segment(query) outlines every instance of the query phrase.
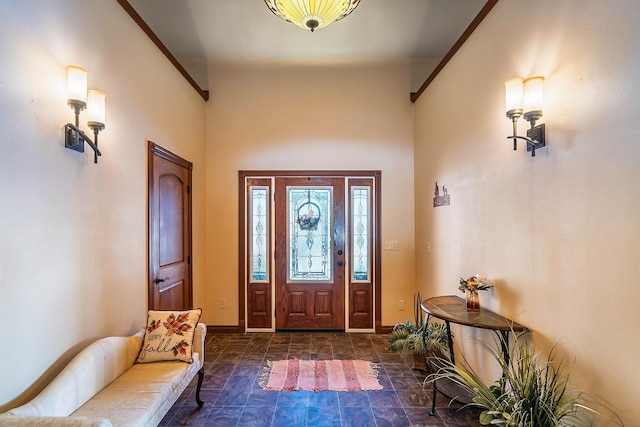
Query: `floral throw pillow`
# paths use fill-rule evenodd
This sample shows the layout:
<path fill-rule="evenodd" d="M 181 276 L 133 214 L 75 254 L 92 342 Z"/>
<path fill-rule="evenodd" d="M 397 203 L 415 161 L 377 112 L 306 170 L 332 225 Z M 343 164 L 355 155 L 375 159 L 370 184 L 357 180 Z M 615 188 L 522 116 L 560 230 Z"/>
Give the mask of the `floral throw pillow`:
<path fill-rule="evenodd" d="M 149 310 L 145 334 L 141 350 L 135 363 L 144 363 L 160 361 L 183 361 L 189 363 L 193 362 L 192 353 L 195 328 L 202 313 L 201 308 L 187 311 L 159 311 Z"/>

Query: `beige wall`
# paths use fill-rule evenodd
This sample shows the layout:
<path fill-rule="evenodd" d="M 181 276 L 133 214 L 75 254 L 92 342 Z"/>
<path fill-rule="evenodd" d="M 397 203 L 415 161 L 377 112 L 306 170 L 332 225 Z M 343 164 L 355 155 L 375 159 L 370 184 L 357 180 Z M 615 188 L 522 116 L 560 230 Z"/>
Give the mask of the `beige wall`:
<path fill-rule="evenodd" d="M 495 280 L 496 290 L 482 295 L 482 303 L 532 328 L 535 341 L 542 349 L 559 340 L 561 353 L 575 359 L 573 383 L 609 398 L 630 426 L 640 415 L 633 398 L 640 394 L 638 280 L 640 193 L 638 189 L 640 63 L 635 43 L 640 37 L 640 4 L 631 0 L 617 2 L 541 1 L 533 8 L 521 1 L 501 1 L 415 105 L 415 115 L 408 98 L 412 83 L 411 67 L 406 62 L 315 65 L 248 63 L 210 64 L 212 99 L 206 105 L 114 1 L 11 0 L 0 9 L 0 123 L 0 311 L 5 319 L 0 356 L 0 411 L 30 398 L 83 346 L 96 337 L 134 332 L 144 321 L 146 302 L 146 144 L 147 138 L 194 162 L 194 238 L 195 304 L 205 308 L 204 320 L 211 325 L 237 325 L 237 171 L 243 169 L 381 169 L 383 186 L 382 240 L 399 240 L 399 252 L 383 252 L 383 325 L 390 325 L 412 315 L 396 309 L 397 299 L 411 300 L 415 284 L 426 295 L 456 293 L 457 276 L 482 272 Z M 65 66 L 71 63 L 88 68 L 90 86 L 107 91 L 107 129 L 99 136 L 104 155 L 95 166 L 88 151 L 84 156 L 63 147 L 62 126 L 74 117 L 66 105 Z M 511 129 L 504 115 L 503 80 L 540 73 L 547 76 L 545 118 L 549 146 L 532 158 L 521 149 L 514 153 L 505 137 Z M 435 180 L 450 190 L 452 206 L 432 209 L 431 202 Z M 469 341 L 476 332 L 459 331 L 465 352 L 484 362 Z M 227 299 L 227 310 L 218 309 L 219 298 Z"/>
<path fill-rule="evenodd" d="M 535 343 L 542 350 L 559 341 L 559 351 L 572 362 L 573 386 L 604 397 L 615 406 L 628 425 L 636 425 L 640 415 L 636 400 L 640 392 L 640 333 L 640 303 L 638 265 L 640 258 L 639 137 L 640 55 L 638 50 L 640 3 L 633 1 L 545 1 L 536 2 L 500 1 L 460 51 L 417 102 L 415 114 L 416 150 L 415 155 L 416 245 L 416 282 L 426 295 L 457 293 L 457 276 L 481 273 L 495 279 L 495 292 L 481 293 L 481 303 L 532 328 Z M 505 138 L 511 131 L 510 121 L 504 117 L 504 81 L 514 76 L 546 75 L 544 121 L 549 145 L 532 158 L 522 148 L 512 152 L 512 142 Z M 431 208 L 435 180 L 450 189 L 451 207 Z M 472 358 L 480 357 L 469 341 L 478 333 L 462 330 L 458 338 Z M 427 254 L 426 242 L 432 242 L 432 254 Z M 520 121 L 521 135 L 527 122 Z"/>
<path fill-rule="evenodd" d="M 194 258 L 203 258 L 204 203 L 204 102 L 115 1 L 29 0 L 9 0 L 0 7 L 0 171 L 0 311 L 4 320 L 0 358 L 0 412 L 33 397 L 76 352 L 94 338 L 115 334 L 129 334 L 144 325 L 147 305 L 146 160 L 147 138 L 194 162 Z M 64 148 L 63 124 L 73 121 L 73 112 L 66 104 L 66 66 L 74 63 L 89 70 L 89 87 L 101 89 L 107 93 L 106 129 L 99 136 L 103 155 L 95 166 L 92 151 L 88 148 L 84 155 Z M 195 267 L 195 300 L 198 305 L 203 297 L 203 264 Z M 86 118 L 81 117 L 81 127 L 86 129 Z"/>
<path fill-rule="evenodd" d="M 411 316 L 410 304 L 414 288 L 413 165 L 413 107 L 409 100 L 412 67 L 406 62 L 401 61 L 393 63 L 332 64 L 328 65 L 271 64 L 256 62 L 209 64 L 212 98 L 207 105 L 207 295 L 204 316 L 210 325 L 238 325 L 238 170 L 352 170 L 382 170 L 382 240 L 398 240 L 399 251 L 382 251 L 382 324 L 389 325 Z M 398 311 L 396 304 L 399 299 L 407 300 L 409 311 Z M 227 309 L 220 309 L 218 302 L 223 298 L 227 300 Z"/>

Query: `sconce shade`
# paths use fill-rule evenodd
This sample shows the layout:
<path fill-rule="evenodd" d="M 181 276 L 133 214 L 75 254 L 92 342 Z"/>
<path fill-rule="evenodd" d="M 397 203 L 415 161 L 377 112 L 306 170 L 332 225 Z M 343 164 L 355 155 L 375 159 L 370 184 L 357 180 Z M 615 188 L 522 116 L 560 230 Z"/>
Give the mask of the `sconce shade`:
<path fill-rule="evenodd" d="M 104 127 L 105 123 L 105 103 L 106 95 L 104 92 L 97 90 L 89 90 L 87 100 L 87 117 L 88 125 L 91 127 L 99 126 Z"/>
<path fill-rule="evenodd" d="M 323 28 L 334 22 L 339 20 L 351 13 L 359 4 L 359 0 L 264 0 L 269 8 L 274 14 L 283 19 L 292 23 L 300 28 L 312 31 Z"/>
<path fill-rule="evenodd" d="M 513 78 L 505 81 L 506 97 L 506 107 L 507 117 L 511 118 L 512 116 L 517 114 L 518 118 L 522 114 L 523 106 L 523 79 L 518 77 L 519 78 Z"/>
<path fill-rule="evenodd" d="M 529 78 L 524 81 L 524 112 L 529 113 L 536 112 L 541 118 L 543 109 L 543 91 L 544 77 L 539 76 Z"/>
<path fill-rule="evenodd" d="M 67 81 L 68 101 L 69 105 L 78 104 L 82 109 L 86 105 L 87 97 L 87 72 L 85 69 L 75 66 L 67 66 Z"/>

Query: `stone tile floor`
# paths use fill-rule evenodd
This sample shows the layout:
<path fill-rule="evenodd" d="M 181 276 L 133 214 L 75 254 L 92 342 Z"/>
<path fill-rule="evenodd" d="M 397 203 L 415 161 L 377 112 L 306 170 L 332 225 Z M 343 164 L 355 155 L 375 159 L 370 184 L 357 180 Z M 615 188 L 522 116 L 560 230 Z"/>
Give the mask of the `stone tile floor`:
<path fill-rule="evenodd" d="M 209 334 L 206 340 L 205 377 L 200 396 L 206 403 L 199 409 L 195 401 L 196 381 L 192 382 L 161 422 L 159 426 L 284 426 L 288 427 L 345 426 L 432 426 L 436 427 L 479 426 L 477 410 L 470 408 L 461 409 L 459 404 L 451 404 L 446 396 L 438 394 L 436 402 L 436 415 L 430 416 L 432 385 L 423 384 L 425 373 L 411 368 L 400 355 L 388 351 L 387 335 L 331 332 L 293 333 L 278 332 L 246 334 Z M 283 392 L 262 390 L 258 383 L 266 362 L 291 358 L 314 360 L 339 359 L 363 359 L 380 364 L 379 379 L 384 388 L 379 391 L 341 392 L 332 391 L 316 392 L 301 391 Z"/>

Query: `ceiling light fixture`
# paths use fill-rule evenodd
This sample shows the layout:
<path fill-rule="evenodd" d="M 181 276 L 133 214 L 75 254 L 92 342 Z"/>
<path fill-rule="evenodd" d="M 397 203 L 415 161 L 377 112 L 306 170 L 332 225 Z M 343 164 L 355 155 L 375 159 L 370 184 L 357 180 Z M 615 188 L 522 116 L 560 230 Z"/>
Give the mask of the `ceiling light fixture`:
<path fill-rule="evenodd" d="M 341 19 L 351 13 L 358 5 L 360 0 L 264 0 L 269 8 L 274 14 L 283 19 L 290 22 L 303 29 L 313 30 L 324 28 L 332 23 Z"/>

